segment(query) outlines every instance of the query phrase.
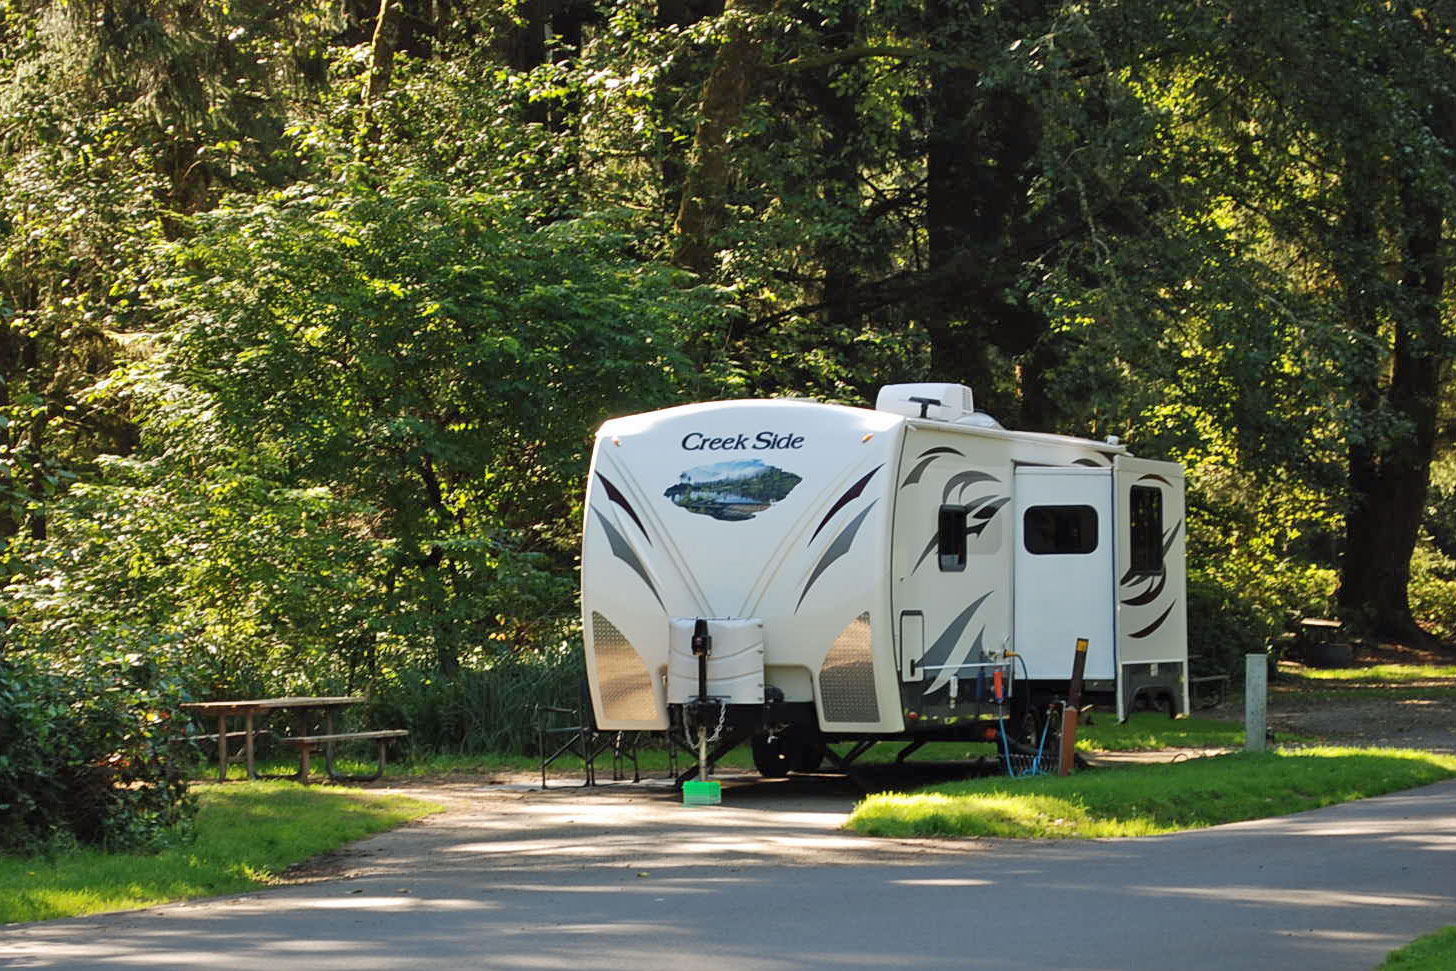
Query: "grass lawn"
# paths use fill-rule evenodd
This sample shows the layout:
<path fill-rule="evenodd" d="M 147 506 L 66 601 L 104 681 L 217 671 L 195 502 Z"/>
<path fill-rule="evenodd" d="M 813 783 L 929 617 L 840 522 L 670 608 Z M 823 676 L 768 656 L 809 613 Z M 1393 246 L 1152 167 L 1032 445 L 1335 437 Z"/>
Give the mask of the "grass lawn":
<path fill-rule="evenodd" d="M 913 794 L 892 793 L 869 796 L 857 806 L 846 826 L 864 834 L 886 836 L 971 836 L 1073 838 L 1152 835 L 1233 821 L 1281 815 L 1413 787 L 1456 776 L 1456 757 L 1407 750 L 1324 747 L 1259 753 L 1240 753 L 1182 762 L 1100 769 L 1066 777 L 1047 776 L 960 781 L 933 786 Z"/>
<path fill-rule="evenodd" d="M 1456 925 L 1451 925 L 1438 932 L 1418 939 L 1405 947 L 1391 953 L 1376 971 L 1449 971 L 1456 966 Z"/>
<path fill-rule="evenodd" d="M 1094 713 L 1093 724 L 1079 724 L 1077 735 L 1077 749 L 1092 751 L 1144 751 L 1168 748 L 1235 748 L 1243 746 L 1245 732 L 1241 722 L 1192 717 L 1171 719 L 1164 714 L 1152 712 L 1131 713 L 1126 723 L 1118 724 L 1114 713 Z"/>
<path fill-rule="evenodd" d="M 1364 667 L 1336 668 L 1316 668 L 1286 663 L 1281 665 L 1281 672 L 1316 681 L 1328 681 L 1384 685 L 1401 684 L 1440 684 L 1444 682 L 1456 686 L 1456 666 L 1393 664 L 1383 664 Z"/>
<path fill-rule="evenodd" d="M 1456 666 L 1389 664 L 1342 668 L 1313 668 L 1290 662 L 1280 662 L 1280 676 L 1269 685 L 1272 696 L 1295 696 L 1306 702 L 1377 700 L 1392 702 L 1456 697 Z"/>
<path fill-rule="evenodd" d="M 200 802 L 195 839 L 152 854 L 111 854 L 89 849 L 74 849 L 36 857 L 0 856 L 0 923 L 38 920 L 144 907 L 169 901 L 247 891 L 273 883 L 287 867 L 344 844 L 440 810 L 438 806 L 410 798 L 347 789 L 303 787 L 286 781 L 196 786 Z"/>
<path fill-rule="evenodd" d="M 1243 746 L 1244 735 L 1242 723 L 1200 718 L 1171 719 L 1156 712 L 1135 712 L 1125 724 L 1118 724 L 1112 712 L 1097 712 L 1091 725 L 1083 723 L 1078 730 L 1078 749 L 1086 751 L 1131 751 L 1170 748 L 1235 748 Z M 490 753 L 474 755 L 438 754 L 389 763 L 385 778 L 404 778 L 489 775 L 495 773 L 540 773 L 540 762 L 536 756 Z M 996 744 L 964 741 L 928 743 L 912 755 L 911 762 L 964 761 L 997 754 Z M 639 767 L 645 775 L 662 775 L 668 768 L 667 752 L 659 746 L 639 751 Z M 258 771 L 270 774 L 287 774 L 297 770 L 297 757 L 287 752 L 257 760 Z M 750 748 L 745 744 L 728 752 L 717 764 L 724 771 L 753 771 Z M 892 762 L 906 741 L 885 741 L 864 754 L 859 761 L 868 765 Z M 374 770 L 373 758 L 356 759 L 345 756 L 336 760 L 340 773 L 365 774 Z M 582 760 L 565 755 L 549 768 L 552 778 L 582 773 Z M 201 764 L 193 774 L 199 782 L 217 778 L 215 765 Z M 683 772 L 695 762 L 693 753 L 679 749 L 678 769 Z M 244 779 L 245 768 L 234 761 L 229 766 L 229 779 Z M 610 772 L 610 751 L 598 757 L 597 772 Z M 835 748 L 844 753 L 852 746 L 841 743 Z"/>
<path fill-rule="evenodd" d="M 469 777 L 523 773 L 539 777 L 541 766 L 539 757 L 502 753 L 485 753 L 471 755 L 449 754 L 422 755 L 389 763 L 382 781 L 416 778 Z M 285 775 L 298 771 L 298 757 L 289 752 L 257 758 L 255 767 L 260 774 Z M 644 775 L 663 775 L 668 767 L 667 752 L 661 748 L 643 748 L 639 754 L 639 766 Z M 362 775 L 372 773 L 377 765 L 372 757 L 356 759 L 344 756 L 334 760 L 339 773 Z M 549 777 L 555 779 L 581 775 L 584 765 L 578 757 L 564 756 L 550 766 Z M 718 764 L 726 769 L 753 769 L 751 755 L 746 745 L 728 753 Z M 216 762 L 197 764 L 190 776 L 198 782 L 216 781 L 217 775 Z M 611 774 L 611 754 L 609 749 L 597 758 L 596 767 L 598 775 Z M 245 765 L 230 761 L 228 779 L 243 780 L 246 776 Z M 694 763 L 694 757 L 681 749 L 678 754 L 679 772 Z M 322 757 L 315 757 L 314 765 L 321 769 Z M 625 768 L 630 777 L 631 766 L 629 761 Z"/>

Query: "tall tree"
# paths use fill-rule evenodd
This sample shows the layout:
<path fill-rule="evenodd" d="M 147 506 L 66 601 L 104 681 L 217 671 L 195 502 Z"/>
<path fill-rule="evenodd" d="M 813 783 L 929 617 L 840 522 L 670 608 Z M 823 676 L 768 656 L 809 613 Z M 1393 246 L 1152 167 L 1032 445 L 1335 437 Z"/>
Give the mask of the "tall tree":
<path fill-rule="evenodd" d="M 1210 83 L 1234 110 L 1243 156 L 1257 172 L 1243 200 L 1274 235 L 1324 271 L 1307 282 L 1329 304 L 1334 324 L 1322 342 L 1338 365 L 1334 374 L 1342 394 L 1334 401 L 1346 452 L 1345 524 L 1338 599 L 1343 614 L 1376 633 L 1407 641 L 1424 641 L 1409 606 L 1410 560 L 1419 535 L 1434 448 L 1439 399 L 1452 354 L 1448 266 L 1452 250 L 1442 241 L 1456 198 L 1450 174 L 1456 152 L 1451 121 L 1456 105 L 1456 47 L 1451 43 L 1456 7 L 1347 1 L 1339 4 L 1234 5 L 1220 48 L 1242 85 Z"/>
<path fill-rule="evenodd" d="M 320 58 L 314 46 L 330 17 L 317 4 L 280 8 L 267 0 L 229 4 L 85 3 L 50 5 L 20 0 L 4 5 L 5 77 L 0 82 L 0 113 L 6 120 L 0 165 L 0 360 L 5 366 L 0 456 L 4 469 L 0 538 L 24 527 L 38 539 L 46 534 L 46 504 L 100 452 L 127 452 L 137 439 L 124 402 L 109 393 L 108 374 L 156 321 L 146 311 L 140 265 L 158 235 L 182 235 L 187 217 L 214 204 L 221 190 L 277 183 L 283 175 L 285 95 L 305 88 Z"/>

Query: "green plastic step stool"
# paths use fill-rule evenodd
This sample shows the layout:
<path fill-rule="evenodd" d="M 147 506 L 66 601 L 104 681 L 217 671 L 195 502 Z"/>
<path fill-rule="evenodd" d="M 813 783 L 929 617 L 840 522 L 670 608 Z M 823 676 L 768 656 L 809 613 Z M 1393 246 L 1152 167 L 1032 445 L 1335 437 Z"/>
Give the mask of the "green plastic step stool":
<path fill-rule="evenodd" d="M 683 783 L 683 803 L 688 806 L 701 805 L 721 805 L 721 781 L 688 781 Z"/>

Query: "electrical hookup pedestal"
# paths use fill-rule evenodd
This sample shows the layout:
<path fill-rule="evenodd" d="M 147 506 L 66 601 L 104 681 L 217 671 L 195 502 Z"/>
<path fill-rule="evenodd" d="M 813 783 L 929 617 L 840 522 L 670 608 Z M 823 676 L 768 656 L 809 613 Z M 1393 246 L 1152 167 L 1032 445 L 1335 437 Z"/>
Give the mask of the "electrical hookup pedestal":
<path fill-rule="evenodd" d="M 697 618 L 691 642 L 691 650 L 697 660 L 698 672 L 698 693 L 686 707 L 690 722 L 696 726 L 696 745 L 698 761 L 698 781 L 686 781 L 683 785 L 683 805 L 721 805 L 721 782 L 708 780 L 708 761 L 709 725 L 715 722 L 721 730 L 727 707 L 725 700 L 709 697 L 707 689 L 707 664 L 712 644 L 706 619 Z"/>

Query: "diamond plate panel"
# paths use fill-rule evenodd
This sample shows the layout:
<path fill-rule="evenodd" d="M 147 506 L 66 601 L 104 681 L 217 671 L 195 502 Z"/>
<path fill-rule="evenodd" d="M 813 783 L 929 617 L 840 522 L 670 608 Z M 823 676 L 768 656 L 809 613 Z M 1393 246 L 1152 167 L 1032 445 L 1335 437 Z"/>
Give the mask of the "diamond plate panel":
<path fill-rule="evenodd" d="M 863 612 L 837 636 L 818 676 L 824 719 L 830 722 L 876 722 L 880 720 L 873 673 L 872 632 L 869 612 Z"/>
<path fill-rule="evenodd" d="M 592 611 L 593 645 L 605 717 L 614 720 L 653 720 L 659 715 L 649 672 L 637 651 L 617 628 L 599 612 Z"/>

